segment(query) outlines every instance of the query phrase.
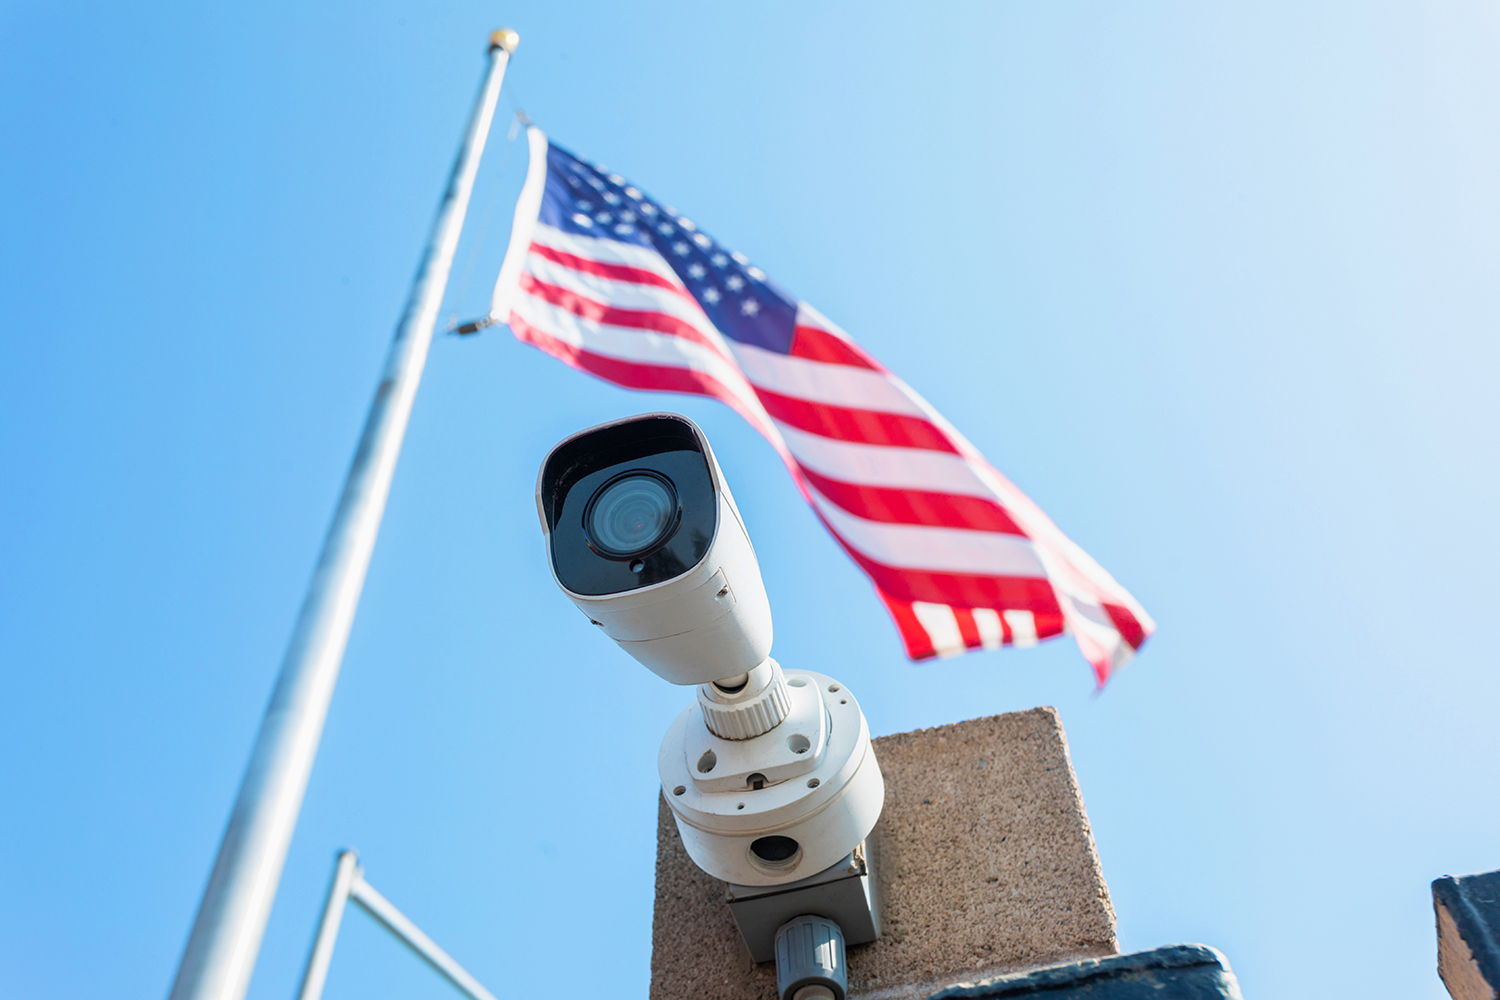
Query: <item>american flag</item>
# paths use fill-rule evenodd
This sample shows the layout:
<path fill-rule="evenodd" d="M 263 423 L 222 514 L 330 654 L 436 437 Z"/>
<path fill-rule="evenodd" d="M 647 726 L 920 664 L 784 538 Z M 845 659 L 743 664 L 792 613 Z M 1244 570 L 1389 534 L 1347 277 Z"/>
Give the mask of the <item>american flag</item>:
<path fill-rule="evenodd" d="M 1070 631 L 1101 684 L 1139 648 L 1155 626 L 1139 604 L 921 397 L 815 309 L 778 288 L 742 254 L 726 249 L 673 207 L 655 201 L 624 178 L 565 150 L 530 128 L 530 163 L 488 321 L 508 323 L 514 335 L 568 364 L 622 387 L 712 396 L 732 406 L 776 448 L 808 503 L 837 542 L 870 577 L 913 659 L 953 655 L 968 649 L 1030 644 Z"/>

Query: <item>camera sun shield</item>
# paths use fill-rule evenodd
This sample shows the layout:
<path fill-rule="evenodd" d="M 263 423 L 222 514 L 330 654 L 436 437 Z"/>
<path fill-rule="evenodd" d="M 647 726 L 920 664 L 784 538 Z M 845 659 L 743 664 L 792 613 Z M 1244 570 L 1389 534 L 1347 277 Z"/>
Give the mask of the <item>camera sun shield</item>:
<path fill-rule="evenodd" d="M 553 574 L 560 588 L 597 625 L 639 661 L 674 684 L 702 684 L 748 672 L 767 660 L 772 638 L 770 610 L 751 543 L 709 444 L 694 423 L 678 414 L 653 413 L 600 425 L 565 439 L 543 461 L 536 498 Z"/>

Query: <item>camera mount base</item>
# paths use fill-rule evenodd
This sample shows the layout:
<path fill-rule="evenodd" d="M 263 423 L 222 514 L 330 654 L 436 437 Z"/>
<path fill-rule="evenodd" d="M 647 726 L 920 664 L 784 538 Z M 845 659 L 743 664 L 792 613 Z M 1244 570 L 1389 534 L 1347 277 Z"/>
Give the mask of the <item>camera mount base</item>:
<path fill-rule="evenodd" d="M 853 694 L 832 678 L 812 671 L 784 671 L 790 711 L 776 728 L 745 741 L 720 738 L 708 729 L 699 703 L 688 706 L 669 728 L 659 750 L 658 767 L 665 799 L 673 813 L 687 854 L 707 873 L 730 884 L 784 887 L 833 866 L 871 832 L 884 804 L 884 782 L 870 743 L 867 723 Z"/>

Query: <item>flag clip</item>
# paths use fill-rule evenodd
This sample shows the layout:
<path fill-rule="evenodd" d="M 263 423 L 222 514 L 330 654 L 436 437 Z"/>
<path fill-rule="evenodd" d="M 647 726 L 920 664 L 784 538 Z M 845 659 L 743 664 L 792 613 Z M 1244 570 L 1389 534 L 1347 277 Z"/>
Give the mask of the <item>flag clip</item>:
<path fill-rule="evenodd" d="M 449 333 L 463 336 L 475 334 L 490 326 L 495 325 L 496 321 L 492 316 L 486 316 L 479 319 L 473 320 L 460 324 L 455 324 L 449 328 Z"/>

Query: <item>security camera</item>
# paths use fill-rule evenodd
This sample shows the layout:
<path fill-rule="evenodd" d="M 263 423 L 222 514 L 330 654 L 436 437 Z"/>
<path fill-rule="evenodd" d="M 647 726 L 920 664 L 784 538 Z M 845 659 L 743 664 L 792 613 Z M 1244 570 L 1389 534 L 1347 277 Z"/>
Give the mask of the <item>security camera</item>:
<path fill-rule="evenodd" d="M 782 1000 L 843 999 L 841 937 L 836 975 L 797 965 L 803 949 L 782 944 L 815 933 L 806 922 L 859 927 L 855 944 L 879 934 L 865 843 L 880 814 L 885 788 L 859 704 L 845 686 L 818 672 L 784 669 L 770 655 L 772 636 L 770 607 L 749 535 L 708 441 L 694 422 L 674 413 L 651 413 L 600 425 L 566 438 L 547 455 L 538 478 L 537 501 L 551 568 L 558 586 L 590 621 L 646 667 L 673 684 L 697 686 L 696 702 L 675 719 L 661 744 L 658 763 L 663 792 L 689 856 L 705 872 L 730 884 L 731 908 L 753 954 L 763 960 L 786 951 L 790 978 Z"/>
<path fill-rule="evenodd" d="M 648 668 L 675 685 L 701 684 L 743 676 L 766 661 L 772 642 L 771 613 L 755 554 L 736 505 L 705 437 L 689 419 L 671 414 L 650 414 L 597 426 L 564 440 L 547 456 L 538 481 L 537 500 L 554 578 L 562 590 L 597 627 Z"/>

